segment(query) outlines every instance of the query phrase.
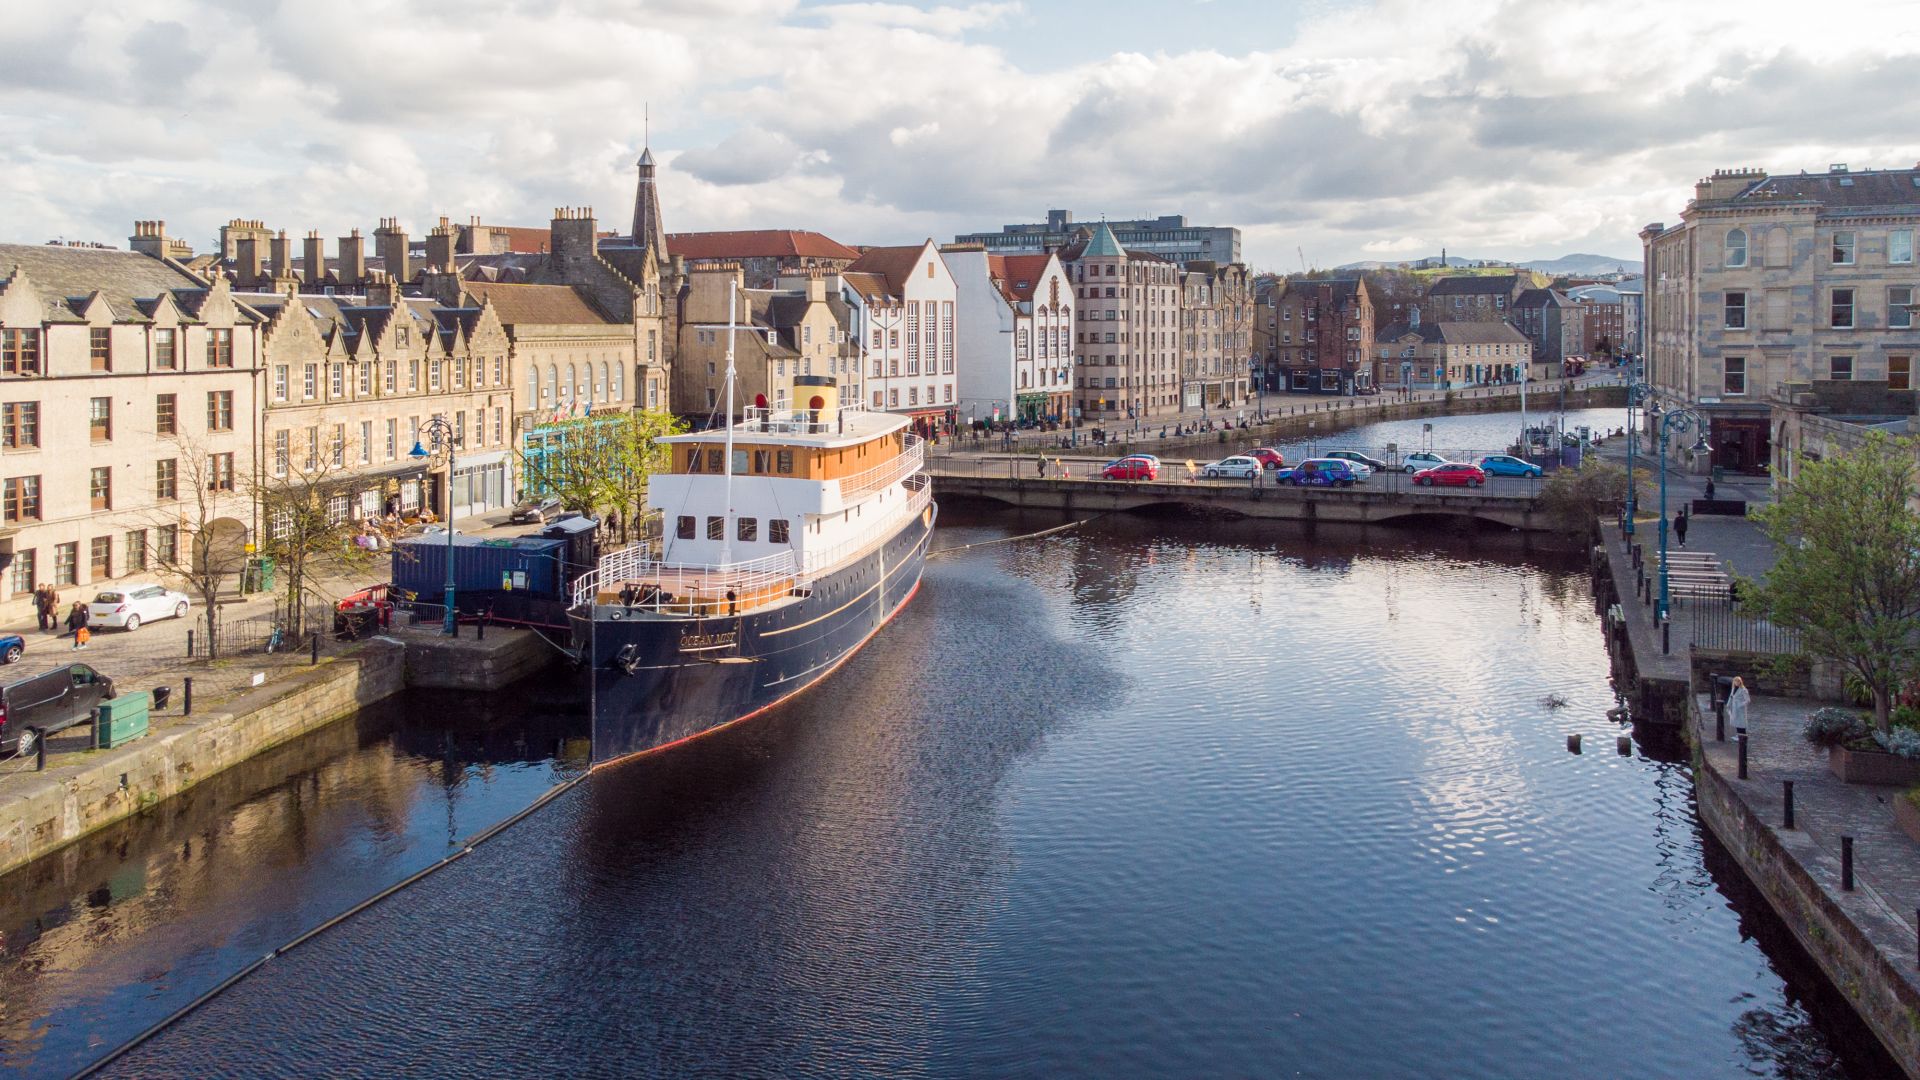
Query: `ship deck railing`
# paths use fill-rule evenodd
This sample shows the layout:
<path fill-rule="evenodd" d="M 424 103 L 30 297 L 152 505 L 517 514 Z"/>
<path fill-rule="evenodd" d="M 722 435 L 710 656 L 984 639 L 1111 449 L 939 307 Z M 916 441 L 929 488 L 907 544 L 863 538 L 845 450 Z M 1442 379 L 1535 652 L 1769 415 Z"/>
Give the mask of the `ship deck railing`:
<path fill-rule="evenodd" d="M 825 434 L 840 428 L 842 418 L 849 413 L 866 413 L 865 401 L 844 401 L 832 408 L 823 409 L 787 408 L 749 406 L 742 411 L 742 420 L 739 430 L 788 434 Z"/>
<path fill-rule="evenodd" d="M 906 478 L 908 496 L 905 507 L 896 514 L 885 515 L 860 533 L 828 547 L 805 550 L 802 576 L 808 580 L 852 560 L 889 539 L 899 530 L 901 523 L 922 512 L 932 501 L 931 483 L 925 473 Z"/>
<path fill-rule="evenodd" d="M 925 442 L 917 436 L 905 432 L 902 452 L 889 460 L 857 474 L 839 479 L 840 498 L 843 503 L 849 503 L 890 486 L 923 469 L 925 464 Z"/>
<path fill-rule="evenodd" d="M 581 577 L 574 586 L 574 605 L 609 603 L 666 614 L 691 615 L 729 614 L 761 606 L 790 593 L 799 582 L 799 558 L 791 550 L 753 560 L 722 564 L 674 564 L 652 557 L 652 548 L 643 542 L 604 556 L 596 568 Z"/>

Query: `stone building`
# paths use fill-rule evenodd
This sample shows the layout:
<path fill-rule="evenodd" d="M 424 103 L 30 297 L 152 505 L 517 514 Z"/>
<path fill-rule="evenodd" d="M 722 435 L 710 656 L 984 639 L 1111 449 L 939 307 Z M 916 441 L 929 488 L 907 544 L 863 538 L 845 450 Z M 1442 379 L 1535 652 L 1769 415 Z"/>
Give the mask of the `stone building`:
<path fill-rule="evenodd" d="M 4 468 L 0 470 L 0 599 L 26 598 L 37 582 L 61 585 L 65 601 L 90 598 L 95 584 L 130 576 L 145 576 L 209 550 L 221 565 L 234 565 L 258 531 L 246 488 L 259 435 L 260 316 L 234 299 L 225 279 L 202 280 L 173 257 L 179 245 L 165 236 L 164 222 L 139 222 L 130 251 L 39 245 L 0 245 L 0 439 L 4 444 Z"/>
<path fill-rule="evenodd" d="M 954 245 L 942 249 L 942 257 L 956 279 L 959 345 L 956 381 L 961 424 L 973 421 L 1071 422 L 1073 391 L 1073 287 L 1064 267 L 1054 254 L 995 256 L 976 246 Z"/>
<path fill-rule="evenodd" d="M 1169 416 L 1180 412 L 1179 327 L 1181 288 L 1178 266 L 1157 256 L 1125 250 L 1104 221 L 1091 234 L 1058 252 L 1075 287 L 1075 409 L 1094 423 Z"/>
<path fill-rule="evenodd" d="M 916 433 L 924 435 L 957 421 L 958 292 L 955 279 L 931 239 L 920 245 L 870 248 L 845 269 L 848 279 L 858 278 L 860 288 L 877 290 L 868 306 L 901 313 L 884 324 L 871 326 L 866 350 L 867 376 L 864 383 L 871 408 L 913 416 Z"/>
<path fill-rule="evenodd" d="M 1527 288 L 1513 301 L 1506 321 L 1525 336 L 1533 346 L 1534 379 L 1558 378 L 1564 374 L 1566 359 L 1582 354 L 1584 342 L 1580 313 L 1577 307 L 1557 291 L 1545 288 Z"/>
<path fill-rule="evenodd" d="M 1187 263 L 1181 274 L 1180 350 L 1182 409 L 1228 407 L 1245 401 L 1252 393 L 1250 364 L 1253 358 L 1252 328 L 1254 323 L 1252 288 L 1245 265 L 1194 261 Z"/>
<path fill-rule="evenodd" d="M 1567 298 L 1579 315 L 1583 340 L 1582 352 L 1591 356 L 1611 356 L 1627 351 L 1625 306 L 1622 292 L 1608 284 L 1594 284 L 1568 289 Z"/>
<path fill-rule="evenodd" d="M 1264 392 L 1278 392 L 1283 384 L 1280 371 L 1280 352 L 1279 299 L 1285 289 L 1285 279 L 1272 275 L 1261 275 L 1253 284 L 1253 320 L 1250 332 L 1252 344 L 1252 364 Z"/>
<path fill-rule="evenodd" d="M 745 289 L 743 268 L 712 264 L 690 271 L 690 285 L 683 301 L 675 376 L 674 411 L 700 421 L 710 419 L 717 424 L 725 419 L 727 352 L 733 350 L 735 372 L 734 415 L 736 419 L 749 407 L 788 409 L 798 400 L 793 379 L 802 375 L 827 374 L 842 349 L 836 338 L 840 323 L 828 303 L 827 281 L 817 277 L 809 279 L 802 290 Z"/>
<path fill-rule="evenodd" d="M 265 488 L 321 486 L 335 521 L 376 517 L 390 510 L 410 515 L 427 506 L 445 521 L 504 508 L 512 502 L 513 383 L 510 339 L 491 305 L 450 306 L 429 298 L 407 298 L 393 284 L 375 279 L 362 296 L 289 293 L 244 295 L 246 304 L 266 316 L 263 336 L 266 382 L 261 474 Z M 455 429 L 454 473 L 449 480 L 444 457 L 425 462 L 408 456 L 428 418 L 444 417 Z M 270 537 L 277 523 L 264 522 Z"/>
<path fill-rule="evenodd" d="M 1529 272 L 1515 272 L 1510 274 L 1488 275 L 1463 274 L 1441 277 L 1431 283 L 1422 304 L 1422 321 L 1429 323 L 1480 321 L 1508 321 L 1516 303 L 1526 290 L 1544 284 Z"/>
<path fill-rule="evenodd" d="M 1289 279 L 1277 301 L 1279 372 L 1284 391 L 1325 394 L 1353 394 L 1366 391 L 1373 383 L 1375 319 L 1370 288 L 1363 279 Z"/>
<path fill-rule="evenodd" d="M 1712 464 L 1733 471 L 1781 470 L 1791 447 L 1771 409 L 1775 402 L 1792 405 L 1802 388 L 1817 382 L 1879 384 L 1900 395 L 1913 393 L 1913 367 L 1920 343 L 1912 312 L 1915 297 L 1914 236 L 1920 225 L 1920 168 L 1856 172 L 1835 164 L 1825 173 L 1770 174 L 1760 169 L 1719 170 L 1699 182 L 1677 225 L 1652 224 L 1642 231 L 1647 273 L 1645 357 L 1647 379 L 1668 402 L 1693 406 L 1706 419 Z"/>
<path fill-rule="evenodd" d="M 1420 319 L 1416 308 L 1409 322 L 1395 324 L 1381 331 L 1374 352 L 1379 385 L 1390 390 L 1451 389 L 1517 382 L 1533 363 L 1532 343 L 1514 327 L 1499 322 L 1483 321 L 1433 324 Z"/>

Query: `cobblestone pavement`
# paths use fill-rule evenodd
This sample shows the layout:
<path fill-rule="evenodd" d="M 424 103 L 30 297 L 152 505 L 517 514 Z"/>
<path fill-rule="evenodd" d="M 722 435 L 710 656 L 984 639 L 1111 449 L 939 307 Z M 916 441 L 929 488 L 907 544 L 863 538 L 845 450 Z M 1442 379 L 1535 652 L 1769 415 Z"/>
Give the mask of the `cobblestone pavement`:
<path fill-rule="evenodd" d="M 1832 894 L 1840 895 L 1841 836 L 1854 836 L 1856 894 L 1878 911 L 1875 923 L 1890 930 L 1896 942 L 1878 941 L 1902 969 L 1912 975 L 1920 942 L 1914 930 L 1920 903 L 1920 847 L 1895 823 L 1893 801 L 1902 795 L 1903 788 L 1844 783 L 1828 770 L 1827 751 L 1809 743 L 1800 734 L 1806 714 L 1823 703 L 1796 699 L 1754 696 L 1748 708 L 1749 780 L 1737 780 L 1737 741 L 1730 725 L 1725 742 L 1716 742 L 1714 718 L 1701 697 L 1701 730 L 1696 732 L 1703 752 L 1758 819 L 1771 825 L 1787 847 Z M 1795 782 L 1795 830 L 1783 829 L 1785 779 Z"/>

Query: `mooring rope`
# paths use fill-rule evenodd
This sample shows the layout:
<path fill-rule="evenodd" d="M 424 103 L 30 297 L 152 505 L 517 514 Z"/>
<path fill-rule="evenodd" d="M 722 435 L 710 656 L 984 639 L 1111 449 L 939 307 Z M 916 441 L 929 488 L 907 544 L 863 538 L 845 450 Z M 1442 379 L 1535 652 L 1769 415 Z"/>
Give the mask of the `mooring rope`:
<path fill-rule="evenodd" d="M 926 557 L 930 558 L 980 547 L 1040 538 L 1074 528 L 1092 519 L 1083 519 L 1033 533 L 943 548 L 928 552 Z"/>

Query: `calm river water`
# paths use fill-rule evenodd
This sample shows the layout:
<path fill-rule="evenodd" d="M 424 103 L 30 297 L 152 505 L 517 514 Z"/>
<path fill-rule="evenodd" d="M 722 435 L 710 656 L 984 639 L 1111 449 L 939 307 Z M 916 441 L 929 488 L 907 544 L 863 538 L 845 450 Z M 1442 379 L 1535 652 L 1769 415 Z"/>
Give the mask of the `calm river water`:
<path fill-rule="evenodd" d="M 1606 656 L 1580 558 L 1527 550 L 1502 535 L 1287 530 L 1274 524 L 1107 517 L 1048 539 L 978 547 L 930 561 L 921 596 L 851 664 L 790 708 L 687 747 L 599 773 L 465 859 L 278 960 L 108 1070 L 114 1076 L 761 1076 L 1876 1077 L 1892 1069 L 1697 825 L 1685 765 L 1646 747 L 1616 757 Z M 4 1062 L 31 1074 L 80 1066 L 263 952 L 410 871 L 577 770 L 578 707 L 556 696 L 474 706 L 439 697 L 351 726 L 295 778 L 108 838 L 51 879 L 7 892 L 0 913 Z M 936 540 L 948 548 L 1053 525 L 951 507 Z"/>

